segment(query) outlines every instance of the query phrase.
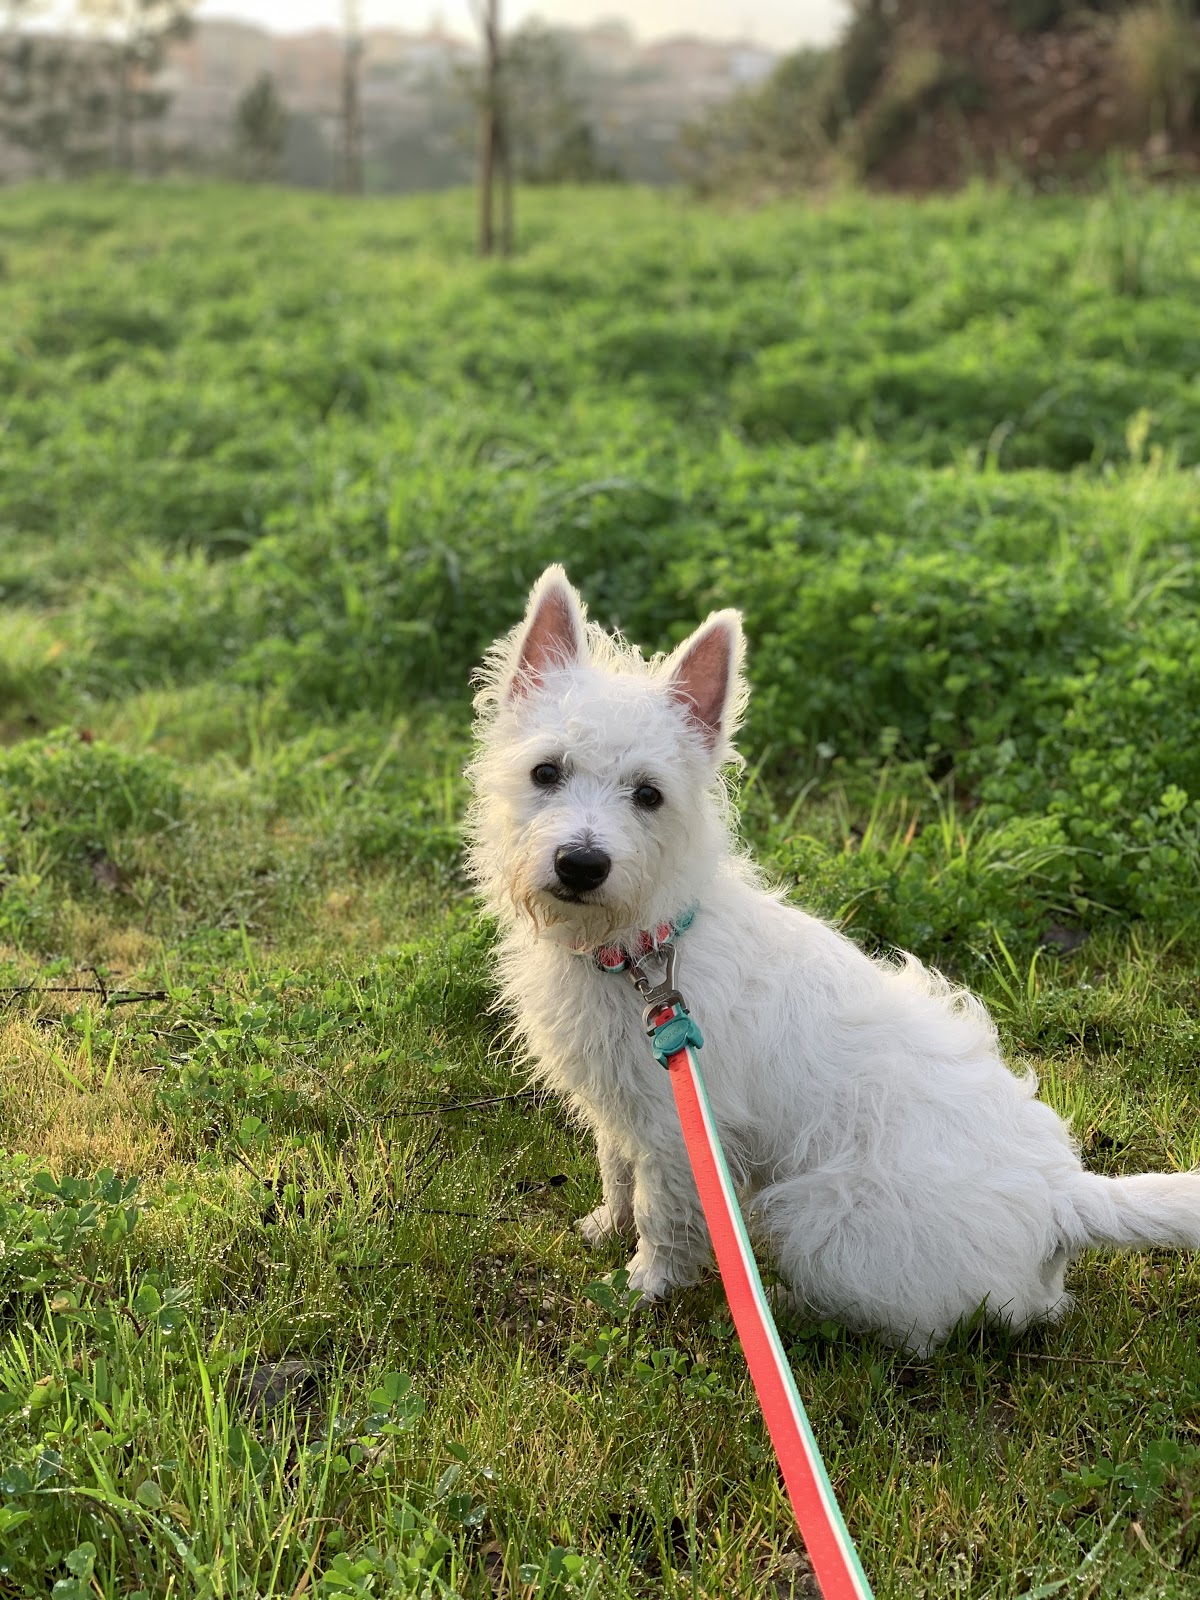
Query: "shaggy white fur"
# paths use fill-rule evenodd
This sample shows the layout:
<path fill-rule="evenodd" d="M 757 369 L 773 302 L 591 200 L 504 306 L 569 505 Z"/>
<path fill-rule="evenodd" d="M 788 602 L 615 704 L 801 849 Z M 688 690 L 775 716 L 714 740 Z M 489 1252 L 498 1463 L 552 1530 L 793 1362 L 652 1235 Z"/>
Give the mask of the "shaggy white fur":
<path fill-rule="evenodd" d="M 525 621 L 493 647 L 481 672 L 470 828 L 472 872 L 501 926 L 501 996 L 540 1079 L 562 1093 L 596 1136 L 604 1202 L 579 1224 L 590 1244 L 636 1228 L 630 1284 L 652 1298 L 693 1281 L 711 1251 L 666 1073 L 652 1060 L 632 985 L 598 970 L 589 952 L 605 942 L 622 944 L 696 906 L 694 923 L 680 939 L 677 981 L 706 1037 L 701 1061 L 728 1160 L 751 1220 L 795 1294 L 819 1312 L 920 1350 L 938 1342 L 979 1309 L 1017 1328 L 1067 1311 L 1064 1271 L 1086 1245 L 1200 1247 L 1200 1173 L 1105 1178 L 1083 1170 L 1065 1123 L 1000 1058 L 995 1027 L 979 1001 L 907 955 L 895 963 L 873 960 L 833 929 L 769 893 L 733 841 L 731 812 L 721 780 L 745 699 L 740 616 L 717 612 L 672 655 L 651 661 L 590 623 L 562 568 L 550 567 L 532 592 Z"/>

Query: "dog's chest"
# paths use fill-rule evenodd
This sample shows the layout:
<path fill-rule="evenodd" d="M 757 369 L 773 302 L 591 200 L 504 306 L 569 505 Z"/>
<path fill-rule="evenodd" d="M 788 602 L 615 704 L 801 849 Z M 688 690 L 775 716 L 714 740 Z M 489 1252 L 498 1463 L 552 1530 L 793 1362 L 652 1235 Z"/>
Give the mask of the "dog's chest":
<path fill-rule="evenodd" d="M 643 1127 L 647 1118 L 672 1101 L 666 1073 L 656 1063 L 642 1024 L 642 1002 L 630 983 L 620 975 L 600 973 L 585 959 L 553 952 L 550 959 L 517 974 L 508 986 L 520 1029 L 537 1065 L 538 1075 L 554 1089 L 568 1096 L 588 1114 L 607 1123 L 625 1122 L 632 1128 Z"/>

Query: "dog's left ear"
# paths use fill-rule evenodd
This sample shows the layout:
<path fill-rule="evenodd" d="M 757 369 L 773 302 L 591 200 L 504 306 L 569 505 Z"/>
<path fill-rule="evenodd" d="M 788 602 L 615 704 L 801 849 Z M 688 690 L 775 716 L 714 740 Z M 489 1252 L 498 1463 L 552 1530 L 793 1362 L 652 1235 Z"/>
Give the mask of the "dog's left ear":
<path fill-rule="evenodd" d="M 735 734 L 745 697 L 742 669 L 744 647 L 740 613 L 730 608 L 711 615 L 704 624 L 672 654 L 668 661 L 668 692 L 681 704 L 709 750 L 716 752 Z"/>
<path fill-rule="evenodd" d="M 571 666 L 585 655 L 584 615 L 581 601 L 562 567 L 556 564 L 546 569 L 531 592 L 515 668 L 508 689 L 510 699 L 519 698 L 541 683 L 546 673 L 557 667 Z"/>

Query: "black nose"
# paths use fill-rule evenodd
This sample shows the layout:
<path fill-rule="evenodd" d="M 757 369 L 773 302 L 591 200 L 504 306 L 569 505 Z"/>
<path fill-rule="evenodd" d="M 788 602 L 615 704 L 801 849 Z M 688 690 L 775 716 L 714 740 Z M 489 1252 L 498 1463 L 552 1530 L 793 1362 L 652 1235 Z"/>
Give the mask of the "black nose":
<path fill-rule="evenodd" d="M 560 848 L 556 853 L 555 862 L 556 875 L 564 887 L 576 892 L 585 892 L 599 887 L 607 877 L 611 866 L 611 859 L 604 851 L 592 846 L 572 846 Z"/>

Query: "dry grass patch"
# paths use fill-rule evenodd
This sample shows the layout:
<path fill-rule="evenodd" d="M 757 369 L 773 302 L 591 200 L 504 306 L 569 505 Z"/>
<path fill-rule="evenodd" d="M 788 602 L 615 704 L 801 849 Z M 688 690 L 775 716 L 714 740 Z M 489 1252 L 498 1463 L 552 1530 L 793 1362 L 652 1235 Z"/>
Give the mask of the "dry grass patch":
<path fill-rule="evenodd" d="M 96 906 L 69 899 L 63 902 L 57 917 L 57 930 L 65 953 L 83 969 L 86 982 L 89 968 L 96 967 L 103 969 L 110 989 L 135 980 L 161 951 L 161 943 L 145 927 L 112 919 L 112 912 L 120 906 Z"/>
<path fill-rule="evenodd" d="M 144 1177 L 164 1171 L 172 1158 L 173 1135 L 157 1116 L 151 1080 L 115 1050 L 110 1060 L 98 1060 L 85 1044 L 69 1038 L 48 1012 L 33 1019 L 12 1021 L 0 1029 L 0 1141 L 11 1150 L 25 1152 L 55 1173 L 90 1174 L 104 1167 Z"/>

